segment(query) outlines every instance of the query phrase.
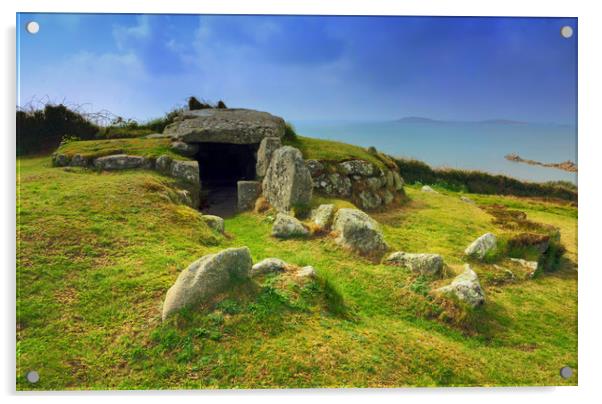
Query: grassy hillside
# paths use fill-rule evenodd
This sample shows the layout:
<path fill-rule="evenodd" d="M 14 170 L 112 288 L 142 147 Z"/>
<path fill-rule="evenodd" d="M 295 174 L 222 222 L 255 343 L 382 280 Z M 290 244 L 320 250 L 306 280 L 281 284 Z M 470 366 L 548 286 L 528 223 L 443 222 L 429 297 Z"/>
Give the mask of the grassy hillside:
<path fill-rule="evenodd" d="M 484 231 L 507 232 L 491 223 L 492 217 L 476 206 L 460 201 L 459 194 L 443 190 L 438 194 L 427 194 L 412 186 L 405 188 L 411 201 L 399 209 L 374 216 L 383 224 L 386 239 L 395 250 L 442 253 L 449 266 L 447 278 L 433 281 L 417 277 L 405 269 L 372 264 L 341 249 L 328 237 L 300 240 L 276 241 L 270 237 L 271 216 L 251 213 L 240 214 L 226 221 L 227 236 L 211 232 L 193 209 L 171 202 L 173 181 L 149 170 L 102 173 L 71 168 L 50 168 L 50 157 L 18 159 L 17 389 L 142 389 L 302 387 L 378 387 L 452 385 L 538 385 L 577 384 L 577 375 L 567 381 L 559 377 L 559 368 L 568 365 L 577 371 L 577 211 L 575 207 L 519 198 L 484 195 L 469 195 L 480 204 L 501 204 L 525 211 L 530 219 L 559 226 L 568 254 L 560 270 L 534 279 L 499 285 L 484 281 L 488 303 L 473 314 L 477 325 L 470 332 L 437 318 L 435 305 L 426 297 L 428 290 L 446 282 L 461 269 L 463 248 Z M 210 305 L 191 310 L 162 325 L 160 304 L 181 270 L 201 256 L 228 247 L 249 246 L 255 261 L 274 256 L 299 265 L 314 265 L 319 280 L 299 286 L 274 277 L 239 286 Z M 324 149 L 309 149 L 310 140 L 299 140 L 307 158 L 319 158 Z M 40 372 L 40 383 L 30 386 L 23 375 L 32 368 Z M 493 267 L 476 265 L 475 269 L 484 280 Z M 343 154 L 360 153 L 360 148 L 341 149 L 334 145 L 332 151 Z"/>
<path fill-rule="evenodd" d="M 83 157 L 89 159 L 116 154 L 127 154 L 147 157 L 156 158 L 162 155 L 167 155 L 180 160 L 187 160 L 189 159 L 173 152 L 170 147 L 170 139 L 166 138 L 154 138 L 149 139 L 143 138 L 129 138 L 127 139 L 112 139 L 77 141 L 70 142 L 60 146 L 56 152 L 72 157 L 74 155 L 79 154 Z"/>

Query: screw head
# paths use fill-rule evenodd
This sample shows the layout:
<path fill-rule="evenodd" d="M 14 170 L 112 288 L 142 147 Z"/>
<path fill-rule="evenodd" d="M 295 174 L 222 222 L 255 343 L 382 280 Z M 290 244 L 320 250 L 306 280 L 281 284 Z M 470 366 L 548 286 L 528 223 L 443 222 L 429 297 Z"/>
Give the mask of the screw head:
<path fill-rule="evenodd" d="M 573 370 L 569 367 L 567 366 L 565 366 L 560 369 L 560 376 L 565 379 L 569 379 L 573 374 Z"/>

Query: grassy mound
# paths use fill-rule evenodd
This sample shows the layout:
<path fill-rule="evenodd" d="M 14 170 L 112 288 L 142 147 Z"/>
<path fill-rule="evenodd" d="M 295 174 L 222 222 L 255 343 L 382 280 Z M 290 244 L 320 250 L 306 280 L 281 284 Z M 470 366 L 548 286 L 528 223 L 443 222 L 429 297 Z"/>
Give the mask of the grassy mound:
<path fill-rule="evenodd" d="M 170 140 L 166 138 L 157 138 L 153 139 L 139 138 L 132 138 L 128 139 L 115 139 L 99 140 L 73 141 L 62 145 L 58 148 L 57 152 L 71 157 L 78 154 L 91 159 L 104 156 L 116 154 L 126 154 L 142 156 L 152 158 L 156 158 L 162 155 L 167 155 L 179 160 L 189 160 L 189 159 L 173 152 L 170 147 Z"/>
<path fill-rule="evenodd" d="M 567 380 L 559 378 L 558 369 L 565 364 L 577 370 L 577 335 L 576 208 L 542 201 L 486 195 L 470 195 L 479 205 L 496 204 L 523 211 L 529 219 L 558 227 L 568 254 L 558 271 L 529 280 L 501 283 L 487 280 L 494 264 L 474 265 L 486 288 L 487 304 L 462 321 L 472 321 L 470 332 L 458 326 L 428 293 L 462 270 L 462 251 L 473 239 L 487 231 L 508 235 L 483 208 L 460 201 L 459 194 L 443 190 L 438 194 L 421 193 L 418 187 L 406 187 L 410 202 L 396 210 L 374 215 L 383 225 L 385 237 L 394 250 L 441 253 L 448 265 L 446 277 L 435 280 L 418 277 L 404 268 L 375 265 L 338 247 L 329 236 L 298 240 L 276 241 L 270 237 L 271 221 L 268 214 L 243 213 L 227 220 L 225 237 L 210 230 L 193 209 L 172 202 L 173 180 L 149 171 L 100 173 L 72 168 L 51 168 L 49 157 L 18 159 L 17 389 L 132 389 L 300 387 L 376 387 L 450 385 L 524 385 L 577 384 L 577 377 Z M 233 289 L 208 306 L 195 308 L 161 324 L 161 305 L 166 292 L 183 268 L 202 255 L 241 245 L 249 246 L 255 261 L 274 256 L 299 266 L 313 265 L 318 273 L 317 281 L 300 285 L 285 277 L 269 277 Z M 44 375 L 36 385 L 27 384 L 23 375 L 32 368 Z M 358 157 L 361 149 L 349 148 L 345 158 Z M 88 142 L 77 142 L 77 151 L 99 152 L 81 147 Z"/>

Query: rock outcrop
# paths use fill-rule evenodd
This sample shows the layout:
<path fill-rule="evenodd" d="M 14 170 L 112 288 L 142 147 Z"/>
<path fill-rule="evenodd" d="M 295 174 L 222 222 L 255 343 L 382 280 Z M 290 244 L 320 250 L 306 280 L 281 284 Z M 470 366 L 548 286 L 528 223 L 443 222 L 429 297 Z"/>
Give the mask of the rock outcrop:
<path fill-rule="evenodd" d="M 464 253 L 468 256 L 479 259 L 483 259 L 486 254 L 496 248 L 497 240 L 495 235 L 491 233 L 486 233 L 474 241 L 465 249 Z"/>
<path fill-rule="evenodd" d="M 310 173 L 307 167 L 305 166 L 301 152 L 296 148 L 289 146 L 285 146 L 274 151 L 263 182 L 263 191 L 264 195 L 270 204 L 280 212 L 288 212 L 294 205 L 307 205 L 311 202 L 313 185 Z"/>
<path fill-rule="evenodd" d="M 178 120 L 166 127 L 164 133 L 169 135 L 176 140 L 188 143 L 202 143 L 206 142 L 217 143 L 248 144 L 257 144 L 267 137 L 275 137 L 280 138 L 284 135 L 285 123 L 283 119 L 264 112 L 246 109 L 204 109 L 183 112 Z"/>
<path fill-rule="evenodd" d="M 275 221 L 272 228 L 272 236 L 279 238 L 285 238 L 300 237 L 307 236 L 309 232 L 298 219 L 283 213 L 278 213 Z"/>
<path fill-rule="evenodd" d="M 435 290 L 435 293 L 447 294 L 451 294 L 461 301 L 465 302 L 468 306 L 475 307 L 481 305 L 485 302 L 485 295 L 478 278 L 477 274 L 471 269 L 470 265 L 465 264 L 463 273 L 454 278 L 451 284 Z"/>
<path fill-rule="evenodd" d="M 233 282 L 247 278 L 252 265 L 252 261 L 249 249 L 245 247 L 240 248 L 230 248 L 215 254 L 207 255 L 194 262 L 181 272 L 173 286 L 168 291 L 163 305 L 162 314 L 163 320 L 182 308 L 205 301 L 213 296 L 226 290 Z"/>
<path fill-rule="evenodd" d="M 364 212 L 356 209 L 343 208 L 337 211 L 333 223 L 333 230 L 337 232 L 338 236 L 335 240 L 338 244 L 364 255 L 369 256 L 376 259 L 380 259 L 388 249 L 378 223 Z"/>
<path fill-rule="evenodd" d="M 391 254 L 383 262 L 388 265 L 397 265 L 405 267 L 418 274 L 432 276 L 441 274 L 444 263 L 443 259 L 439 254 L 417 253 L 408 253 L 399 251 Z"/>
<path fill-rule="evenodd" d="M 266 137 L 260 142 L 259 148 L 257 152 L 256 173 L 257 177 L 262 178 L 266 175 L 268 167 L 272 157 L 273 152 L 282 146 L 281 138 L 275 137 Z"/>

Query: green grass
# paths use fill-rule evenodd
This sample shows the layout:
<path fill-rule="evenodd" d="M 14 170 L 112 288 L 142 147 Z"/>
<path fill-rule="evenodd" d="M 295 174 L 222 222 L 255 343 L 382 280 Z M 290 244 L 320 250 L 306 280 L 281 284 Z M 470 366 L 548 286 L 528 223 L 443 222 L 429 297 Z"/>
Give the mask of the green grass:
<path fill-rule="evenodd" d="M 86 158 L 91 159 L 104 156 L 116 154 L 127 154 L 156 158 L 162 155 L 167 155 L 179 160 L 190 160 L 173 152 L 170 148 L 170 140 L 165 138 L 154 139 L 136 138 L 129 138 L 127 139 L 108 139 L 98 140 L 76 141 L 70 142 L 59 147 L 58 152 L 72 157 L 74 155 L 79 154 Z"/>
<path fill-rule="evenodd" d="M 376 155 L 369 152 L 364 148 L 357 146 L 335 141 L 312 138 L 299 136 L 294 139 L 285 141 L 284 143 L 298 148 L 302 153 L 305 159 L 312 159 L 321 160 L 329 162 L 339 162 L 348 160 L 359 159 L 368 161 L 383 169 L 390 165 L 395 163 L 391 160 L 389 160 L 385 157 Z"/>
<path fill-rule="evenodd" d="M 211 232 L 193 209 L 170 202 L 174 181 L 150 171 L 98 173 L 89 170 L 50 168 L 50 157 L 18 159 L 17 389 L 162 389 L 304 387 L 378 387 L 456 385 L 576 385 L 577 375 L 567 381 L 559 377 L 559 368 L 568 365 L 577 370 L 577 324 L 576 209 L 562 205 L 518 198 L 469 195 L 480 203 L 497 203 L 524 207 L 530 219 L 560 226 L 568 260 L 559 271 L 530 280 L 498 285 L 485 282 L 487 305 L 472 314 L 479 325 L 470 333 L 426 314 L 438 309 L 428 297 L 428 291 L 446 282 L 461 269 L 465 245 L 486 231 L 504 234 L 483 210 L 459 200 L 460 194 L 443 190 L 440 194 L 421 193 L 418 187 L 405 187 L 410 201 L 393 211 L 373 216 L 382 223 L 387 242 L 396 250 L 441 253 L 449 266 L 445 279 L 419 278 L 402 268 L 373 264 L 338 247 L 330 236 L 305 240 L 275 240 L 269 236 L 272 222 L 267 215 L 245 213 L 226 220 L 226 237 Z M 273 256 L 297 265 L 313 265 L 318 273 L 317 281 L 299 284 L 284 277 L 269 276 L 259 281 L 240 284 L 210 304 L 184 311 L 169 322 L 161 324 L 161 303 L 181 270 L 204 254 L 244 244 L 250 248 L 254 261 Z M 41 373 L 40 383 L 30 386 L 23 375 L 32 368 Z M 484 280 L 491 268 L 486 265 L 473 266 Z M 330 202 L 325 197 L 311 204 Z M 342 207 L 349 202 L 332 201 Z"/>

